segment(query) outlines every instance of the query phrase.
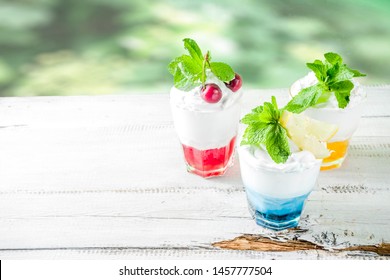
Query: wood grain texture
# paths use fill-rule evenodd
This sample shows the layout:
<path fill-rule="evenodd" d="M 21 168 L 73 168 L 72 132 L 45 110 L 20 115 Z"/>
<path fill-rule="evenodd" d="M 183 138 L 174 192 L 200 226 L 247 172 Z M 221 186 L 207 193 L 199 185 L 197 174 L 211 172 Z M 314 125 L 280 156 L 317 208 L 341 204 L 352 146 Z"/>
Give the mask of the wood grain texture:
<path fill-rule="evenodd" d="M 266 235 L 266 237 L 257 235 L 242 235 L 244 236 L 237 237 L 232 240 L 217 242 L 212 246 L 224 249 L 239 250 L 252 250 L 265 252 L 274 251 L 280 252 L 284 252 L 314 250 L 325 250 L 325 247 L 319 245 L 309 241 L 305 240 L 297 239 L 293 239 L 281 241 L 272 239 Z M 337 249 L 331 249 L 334 251 L 353 251 L 374 253 L 381 256 L 390 256 L 390 243 L 381 243 L 376 245 L 362 245 L 343 248 Z"/>
<path fill-rule="evenodd" d="M 1 251 L 1 259 L 8 259 L 70 259 L 74 260 L 95 259 L 113 260 L 128 259 L 140 260 L 149 259 L 153 260 L 168 259 L 188 260 L 189 259 L 202 260 L 206 259 L 213 260 L 231 260 L 246 259 L 257 260 L 268 259 L 293 260 L 297 259 L 301 260 L 339 260 L 388 260 L 388 257 L 366 252 L 337 252 L 318 250 L 314 250 L 287 252 L 263 252 L 251 250 L 245 250 L 203 249 L 172 248 L 168 249 L 158 248 L 122 248 L 74 248 L 52 249 L 16 250 L 11 250 Z"/>
<path fill-rule="evenodd" d="M 325 259 L 330 258 L 387 258 L 374 253 L 334 250 L 363 246 L 373 246 L 390 241 L 390 186 L 389 182 L 390 150 L 390 118 L 386 107 L 390 100 L 390 87 L 368 88 L 367 106 L 359 128 L 351 142 L 349 156 L 341 169 L 321 173 L 317 187 L 309 197 L 298 231 L 273 232 L 257 226 L 249 215 L 237 161 L 224 177 L 206 180 L 186 173 L 181 149 L 174 130 L 168 102 L 168 95 L 145 95 L 77 97 L 0 98 L 0 258 L 27 258 L 135 258 L 208 258 L 212 259 L 227 258 Z M 265 236 L 277 241 L 301 239 L 325 249 L 302 252 L 265 252 L 221 250 L 213 247 L 212 243 L 230 240 L 246 234 Z M 243 100 L 244 112 L 275 95 L 283 102 L 287 102 L 287 89 L 247 91 Z"/>

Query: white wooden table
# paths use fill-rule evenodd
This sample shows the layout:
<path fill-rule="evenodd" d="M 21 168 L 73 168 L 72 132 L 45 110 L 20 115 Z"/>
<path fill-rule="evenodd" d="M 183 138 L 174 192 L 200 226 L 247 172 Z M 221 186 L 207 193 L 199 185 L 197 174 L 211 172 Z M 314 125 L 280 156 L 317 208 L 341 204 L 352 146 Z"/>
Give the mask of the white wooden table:
<path fill-rule="evenodd" d="M 196 259 L 238 259 L 259 258 L 292 259 L 359 258 L 388 259 L 390 252 L 390 105 L 390 86 L 367 87 L 368 97 L 366 109 L 359 128 L 352 140 L 348 158 L 341 169 L 321 173 L 317 187 L 309 198 L 301 220 L 299 229 L 275 232 L 258 227 L 249 215 L 238 163 L 223 177 L 208 180 L 186 173 L 180 145 L 173 127 L 167 94 L 82 97 L 36 97 L 0 99 L 0 259 L 7 259 Z M 274 95 L 286 103 L 287 89 L 250 91 L 245 93 L 244 106 L 246 111 Z"/>

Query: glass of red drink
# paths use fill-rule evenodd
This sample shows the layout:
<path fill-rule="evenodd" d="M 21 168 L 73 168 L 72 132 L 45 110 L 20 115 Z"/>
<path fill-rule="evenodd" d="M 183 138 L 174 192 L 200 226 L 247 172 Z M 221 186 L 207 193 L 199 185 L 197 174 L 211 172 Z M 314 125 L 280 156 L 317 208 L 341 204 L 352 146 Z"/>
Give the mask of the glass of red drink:
<path fill-rule="evenodd" d="M 183 40 L 188 54 L 177 57 L 169 64 L 168 69 L 174 78 L 174 85 L 170 92 L 170 101 L 174 124 L 180 141 L 182 145 L 188 172 L 207 178 L 215 176 L 222 176 L 233 161 L 236 138 L 240 115 L 240 106 L 242 78 L 228 65 L 221 62 L 212 62 L 210 52 L 203 53 L 194 40 L 187 38 Z"/>
<path fill-rule="evenodd" d="M 184 92 L 172 87 L 170 101 L 175 128 L 183 148 L 184 156 L 188 172 L 193 173 L 206 178 L 216 176 L 220 176 L 224 174 L 228 167 L 232 165 L 234 155 L 236 138 L 240 115 L 240 107 L 241 92 L 228 92 L 228 89 L 222 89 L 224 95 L 219 104 L 209 104 L 202 101 L 199 96 L 198 89 L 196 89 L 192 92 Z M 219 86 L 223 88 L 224 84 Z"/>

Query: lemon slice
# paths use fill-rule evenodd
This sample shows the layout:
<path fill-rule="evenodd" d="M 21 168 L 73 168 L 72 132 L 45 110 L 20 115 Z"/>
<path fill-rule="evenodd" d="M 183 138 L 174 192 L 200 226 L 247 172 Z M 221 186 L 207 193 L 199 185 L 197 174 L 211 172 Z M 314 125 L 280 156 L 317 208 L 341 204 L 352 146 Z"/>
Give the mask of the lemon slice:
<path fill-rule="evenodd" d="M 297 146 L 303 150 L 305 150 L 309 151 L 318 159 L 323 159 L 329 157 L 331 153 L 327 148 L 326 142 L 322 142 L 318 140 L 315 136 L 311 135 L 305 135 L 305 136 L 302 142 L 298 145 Z M 296 142 L 295 141 L 293 136 L 292 141 Z"/>
<path fill-rule="evenodd" d="M 306 116 L 302 115 L 294 114 L 288 111 L 284 111 L 281 117 L 280 122 L 283 127 L 286 128 L 288 135 L 293 142 L 302 150 L 307 150 L 313 153 L 316 158 L 320 159 L 328 157 L 330 153 L 326 146 L 326 141 L 330 140 L 334 136 L 338 129 L 339 128 L 335 125 L 315 120 Z"/>
<path fill-rule="evenodd" d="M 311 134 L 315 136 L 318 140 L 323 141 L 328 141 L 336 134 L 338 130 L 338 126 L 333 124 L 331 124 L 313 119 L 309 119 L 311 120 L 306 122 L 306 128 L 309 134 Z"/>

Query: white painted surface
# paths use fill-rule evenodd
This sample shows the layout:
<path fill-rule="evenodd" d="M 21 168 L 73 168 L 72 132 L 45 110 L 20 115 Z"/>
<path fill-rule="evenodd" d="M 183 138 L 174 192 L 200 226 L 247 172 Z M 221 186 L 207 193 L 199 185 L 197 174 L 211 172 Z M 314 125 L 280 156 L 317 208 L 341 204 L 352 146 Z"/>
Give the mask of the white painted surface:
<path fill-rule="evenodd" d="M 237 161 L 224 177 L 205 180 L 197 176 L 186 173 L 181 148 L 173 127 L 168 95 L 134 95 L 122 96 L 0 98 L 0 259 L 37 258 L 131 259 L 186 258 L 236 259 L 255 258 L 301 259 L 330 258 L 385 258 L 372 254 L 324 252 L 316 251 L 284 253 L 271 253 L 219 250 L 210 246 L 213 242 L 231 239 L 243 234 L 263 234 L 282 240 L 293 235 L 332 248 L 340 248 L 352 245 L 367 245 L 390 241 L 390 115 L 387 108 L 390 103 L 390 87 L 367 87 L 368 98 L 361 123 L 352 141 L 349 156 L 341 169 L 320 173 L 318 186 L 309 198 L 300 226 L 307 231 L 274 233 L 259 227 L 250 219 Z M 281 103 L 287 102 L 287 90 L 247 91 L 243 98 L 244 112 L 275 95 Z"/>

